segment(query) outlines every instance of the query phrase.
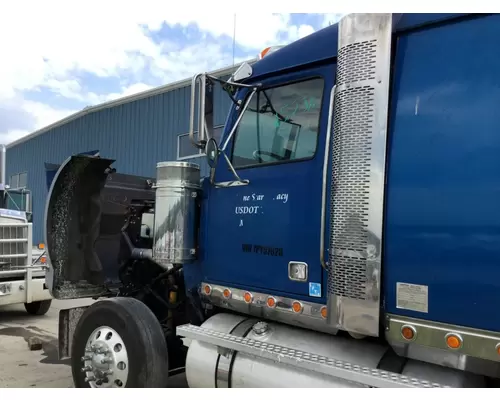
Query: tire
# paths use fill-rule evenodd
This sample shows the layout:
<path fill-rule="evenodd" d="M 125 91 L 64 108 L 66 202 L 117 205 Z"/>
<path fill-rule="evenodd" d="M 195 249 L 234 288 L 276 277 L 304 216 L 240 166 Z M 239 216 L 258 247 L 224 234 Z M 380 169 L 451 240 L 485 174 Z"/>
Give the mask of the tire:
<path fill-rule="evenodd" d="M 25 303 L 24 306 L 25 306 L 25 310 L 30 314 L 35 315 L 45 315 L 48 311 L 50 309 L 52 300 L 44 300 L 42 301 L 37 301 L 29 303 Z"/>
<path fill-rule="evenodd" d="M 133 298 L 117 297 L 96 302 L 83 313 L 76 327 L 71 348 L 71 360 L 73 380 L 76 388 L 124 387 L 139 388 L 167 388 L 168 372 L 168 353 L 166 341 L 160 324 L 151 310 L 143 303 Z M 98 354 L 98 350 L 91 350 L 90 345 L 101 346 L 109 351 L 106 355 Z M 98 366 L 105 369 L 109 367 L 109 375 L 102 379 L 101 371 Z M 91 336 L 95 338 L 91 345 L 87 343 Z M 91 379 L 96 378 L 96 380 L 86 381 L 86 377 Z M 100 364 L 107 362 L 105 367 Z M 87 372 L 81 369 L 87 367 Z M 118 344 L 124 346 L 119 349 Z M 107 361 L 102 360 L 105 356 Z"/>

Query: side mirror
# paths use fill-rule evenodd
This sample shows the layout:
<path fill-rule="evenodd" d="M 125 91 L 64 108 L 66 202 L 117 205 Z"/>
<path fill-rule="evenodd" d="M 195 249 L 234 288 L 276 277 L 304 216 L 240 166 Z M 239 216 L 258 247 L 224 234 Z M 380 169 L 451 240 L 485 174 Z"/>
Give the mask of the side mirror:
<path fill-rule="evenodd" d="M 192 144 L 197 148 L 202 149 L 205 147 L 207 138 L 213 137 L 213 126 L 214 110 L 213 106 L 214 102 L 214 88 L 212 82 L 208 79 L 206 74 L 197 74 L 192 78 L 190 109 L 190 124 L 189 137 Z M 198 91 L 198 123 L 197 129 L 195 129 L 196 88 Z M 198 139 L 195 139 L 194 135 L 197 130 Z"/>
<path fill-rule="evenodd" d="M 207 142 L 205 147 L 205 151 L 207 159 L 207 162 L 210 167 L 210 168 L 214 168 L 217 164 L 218 159 L 220 150 L 216 141 L 214 138 L 210 138 Z"/>

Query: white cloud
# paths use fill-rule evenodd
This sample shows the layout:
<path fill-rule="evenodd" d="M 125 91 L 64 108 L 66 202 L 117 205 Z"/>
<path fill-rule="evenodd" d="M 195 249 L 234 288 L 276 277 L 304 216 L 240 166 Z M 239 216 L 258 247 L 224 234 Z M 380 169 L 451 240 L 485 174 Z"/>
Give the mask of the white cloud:
<path fill-rule="evenodd" d="M 115 93 L 110 93 L 106 95 L 102 96 L 98 96 L 98 100 L 97 103 L 114 100 L 125 96 L 129 96 L 138 93 L 155 88 L 153 86 L 142 83 L 135 83 L 131 85 L 124 88 L 121 92 Z"/>
<path fill-rule="evenodd" d="M 62 109 L 60 108 L 56 109 L 48 105 L 38 102 L 28 101 L 24 101 L 22 108 L 29 113 L 35 117 L 37 127 L 40 128 L 51 124 L 55 122 L 68 116 L 77 111 L 78 110 L 66 109 Z"/>
<path fill-rule="evenodd" d="M 0 37 L 12 39 L 2 41 L 2 53 L 9 55 L 7 62 L 0 63 L 0 108 L 5 108 L 5 103 L 31 114 L 34 120 L 32 130 L 40 128 L 75 111 L 74 101 L 82 103 L 82 108 L 86 105 L 95 104 L 152 88 L 151 83 L 163 84 L 192 76 L 196 72 L 213 70 L 233 63 L 232 52 L 223 47 L 222 36 L 232 37 L 234 28 L 234 15 L 227 12 L 210 13 L 205 11 L 183 12 L 176 11 L 169 2 L 142 0 L 139 7 L 127 7 L 111 1 L 100 1 L 97 6 L 92 2 L 61 2 L 52 0 L 12 2 L 0 12 Z M 236 42 L 239 48 L 247 51 L 253 56 L 268 45 L 285 44 L 310 34 L 316 29 L 308 24 L 291 25 L 291 14 L 266 14 L 249 12 L 236 17 Z M 174 27 L 183 28 L 186 37 L 192 36 L 194 26 L 207 35 L 222 38 L 217 42 L 209 41 L 183 46 L 176 37 L 163 38 L 161 43 L 154 42 L 150 34 L 161 29 L 164 24 Z M 82 73 L 101 78 L 116 78 L 120 80 L 126 75 L 132 78 L 126 80 L 119 91 L 111 93 L 89 89 L 81 77 Z M 71 106 L 62 107 L 25 100 L 27 92 L 50 90 L 62 99 L 72 100 Z M 4 141 L 30 130 L 13 126 L 5 128 L 0 125 L 0 140 Z M 335 18 L 335 13 L 323 20 Z M 234 62 L 243 61 L 239 56 Z"/>
<path fill-rule="evenodd" d="M 7 101 L 3 101 L 0 107 L 0 143 L 8 143 L 18 139 L 30 133 L 34 130 L 39 129 L 54 123 L 72 114 L 78 110 L 63 108 L 56 108 L 49 105 L 38 102 L 25 100 L 18 96 Z M 22 128 L 11 128 L 13 122 L 6 120 L 5 116 L 12 113 L 16 114 L 18 125 Z"/>

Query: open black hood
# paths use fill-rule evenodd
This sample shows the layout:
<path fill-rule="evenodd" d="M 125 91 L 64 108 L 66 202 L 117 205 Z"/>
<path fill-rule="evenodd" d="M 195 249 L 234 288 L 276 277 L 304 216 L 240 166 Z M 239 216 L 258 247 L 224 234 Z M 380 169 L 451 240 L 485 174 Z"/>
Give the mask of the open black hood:
<path fill-rule="evenodd" d="M 122 229 L 126 226 L 132 205 L 146 201 L 154 201 L 154 191 L 150 188 L 154 178 L 141 177 L 115 173 L 111 166 L 114 160 L 85 155 L 76 155 L 67 159 L 58 169 L 50 186 L 46 204 L 45 227 L 45 241 L 50 269 L 46 276 L 46 282 L 52 296 L 57 299 L 95 297 L 104 294 L 111 285 L 118 283 L 118 270 L 129 255 L 128 248 L 123 242 Z"/>

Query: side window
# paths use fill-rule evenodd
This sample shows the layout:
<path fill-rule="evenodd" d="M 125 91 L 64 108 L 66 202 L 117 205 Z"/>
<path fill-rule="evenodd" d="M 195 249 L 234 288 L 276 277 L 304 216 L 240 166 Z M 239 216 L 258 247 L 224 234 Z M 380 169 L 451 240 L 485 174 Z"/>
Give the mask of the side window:
<path fill-rule="evenodd" d="M 191 143 L 188 132 L 178 135 L 177 159 L 180 160 L 192 158 L 199 157 L 203 155 L 203 150 L 195 148 Z M 220 143 L 221 133 L 222 135 L 223 126 L 216 126 L 213 130 L 213 137 L 216 139 L 217 143 Z M 195 130 L 194 135 L 197 139 L 197 133 Z"/>
<path fill-rule="evenodd" d="M 179 160 L 199 156 L 201 151 L 192 145 L 189 138 L 189 134 L 182 134 L 178 135 L 178 139 L 177 158 Z"/>
<path fill-rule="evenodd" d="M 18 188 L 19 184 L 19 174 L 13 174 L 15 175 L 11 175 L 10 180 L 10 187 L 13 188 Z"/>
<path fill-rule="evenodd" d="M 27 173 L 20 173 L 19 176 L 19 187 L 22 188 L 26 188 L 27 186 Z"/>
<path fill-rule="evenodd" d="M 225 127 L 221 126 L 217 126 L 219 127 L 214 127 L 213 132 L 213 137 L 220 146 L 220 144 L 223 128 Z"/>
<path fill-rule="evenodd" d="M 324 83 L 321 78 L 309 80 L 263 90 L 256 93 L 244 114 L 237 129 L 232 157 L 233 167 L 240 167 L 277 162 L 283 162 L 314 157 L 316 149 L 319 131 L 319 122 Z"/>
<path fill-rule="evenodd" d="M 28 173 L 25 172 L 16 174 L 10 176 L 10 187 L 13 189 L 26 188 L 27 186 L 27 174 Z"/>

